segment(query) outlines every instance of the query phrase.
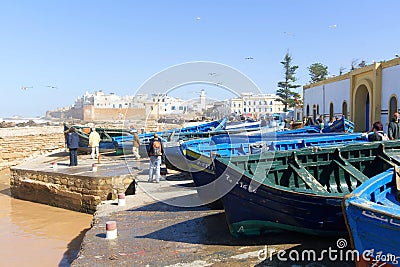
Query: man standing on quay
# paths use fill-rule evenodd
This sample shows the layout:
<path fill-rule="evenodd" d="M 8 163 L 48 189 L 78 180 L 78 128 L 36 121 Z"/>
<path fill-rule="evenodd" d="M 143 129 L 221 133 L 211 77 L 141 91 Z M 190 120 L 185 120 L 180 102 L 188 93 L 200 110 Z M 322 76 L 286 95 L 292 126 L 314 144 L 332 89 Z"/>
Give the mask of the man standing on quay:
<path fill-rule="evenodd" d="M 71 127 L 69 130 L 67 137 L 67 145 L 69 149 L 70 159 L 70 167 L 79 165 L 78 164 L 77 159 L 77 151 L 79 147 L 79 137 L 74 127 Z"/>
<path fill-rule="evenodd" d="M 396 111 L 393 115 L 393 118 L 389 124 L 388 129 L 388 136 L 390 140 L 400 139 L 400 128 L 399 115 Z"/>
<path fill-rule="evenodd" d="M 160 139 L 157 134 L 158 133 L 154 133 L 154 137 L 150 142 L 148 149 L 148 155 L 150 158 L 149 180 L 149 182 L 153 182 L 153 175 L 155 174 L 156 179 L 156 183 L 158 183 L 160 179 L 160 170 L 162 161 L 161 157 L 164 153 L 162 143 Z"/>
<path fill-rule="evenodd" d="M 89 147 L 93 148 L 92 149 L 91 156 L 92 159 L 98 158 L 99 156 L 99 150 L 100 136 L 97 132 L 94 127 L 91 129 L 91 133 L 89 135 Z"/>
<path fill-rule="evenodd" d="M 136 129 L 134 129 L 130 131 L 133 135 L 133 144 L 132 151 L 134 159 L 139 160 L 140 158 L 139 150 L 140 144 L 140 140 Z"/>

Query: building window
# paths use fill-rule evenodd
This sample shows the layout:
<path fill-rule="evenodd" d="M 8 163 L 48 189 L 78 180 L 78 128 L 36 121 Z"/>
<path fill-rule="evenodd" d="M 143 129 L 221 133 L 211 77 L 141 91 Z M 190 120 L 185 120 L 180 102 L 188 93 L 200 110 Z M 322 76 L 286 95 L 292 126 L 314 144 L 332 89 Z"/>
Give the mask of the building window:
<path fill-rule="evenodd" d="M 313 116 L 313 121 L 315 121 L 317 116 L 317 111 L 315 103 L 313 106 L 313 113 L 312 118 Z"/>
<path fill-rule="evenodd" d="M 251 108 L 249 108 L 249 112 L 251 112 Z"/>
<path fill-rule="evenodd" d="M 316 110 L 318 115 L 320 115 L 319 105 L 317 105 L 317 110 Z"/>
<path fill-rule="evenodd" d="M 390 122 L 392 118 L 394 113 L 397 112 L 398 112 L 398 103 L 396 95 L 392 95 L 390 98 L 389 104 L 389 108 L 388 121 Z"/>
<path fill-rule="evenodd" d="M 273 105 L 273 101 L 270 101 L 270 105 Z"/>
<path fill-rule="evenodd" d="M 343 101 L 342 106 L 342 113 L 345 119 L 348 119 L 348 111 L 347 102 L 345 101 Z"/>
<path fill-rule="evenodd" d="M 309 117 L 310 115 L 310 109 L 309 105 L 307 105 L 306 110 L 306 116 Z"/>
<path fill-rule="evenodd" d="M 329 117 L 330 119 L 334 117 L 334 105 L 331 101 L 329 109 Z"/>
<path fill-rule="evenodd" d="M 245 107 L 244 110 L 245 114 L 247 112 Z"/>

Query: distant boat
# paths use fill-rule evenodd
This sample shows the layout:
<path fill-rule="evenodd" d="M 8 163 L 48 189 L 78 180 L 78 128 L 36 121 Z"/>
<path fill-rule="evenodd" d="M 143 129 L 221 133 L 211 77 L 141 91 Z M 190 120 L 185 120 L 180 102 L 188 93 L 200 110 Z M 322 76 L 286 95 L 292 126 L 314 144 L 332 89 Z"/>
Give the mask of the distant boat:
<path fill-rule="evenodd" d="M 99 144 L 99 151 L 103 153 L 106 152 L 115 152 L 119 144 L 114 140 L 113 141 L 113 136 L 118 136 L 116 135 L 121 134 L 121 130 L 114 129 L 96 128 L 96 130 L 100 135 L 101 140 Z M 87 126 L 74 125 L 70 126 L 64 123 L 64 132 L 71 128 L 69 127 L 74 127 L 79 137 L 79 146 L 78 151 L 91 152 L 91 147 L 89 147 L 89 136 L 91 127 Z"/>
<path fill-rule="evenodd" d="M 398 167 L 396 166 L 373 177 L 354 190 L 352 193 L 346 196 L 343 202 L 343 207 L 347 224 L 353 247 L 357 250 L 360 256 L 357 266 L 400 266 L 400 175 Z"/>
<path fill-rule="evenodd" d="M 207 132 L 188 133 L 184 133 L 175 137 L 173 141 L 166 142 L 164 146 L 165 149 L 166 163 L 167 168 L 182 171 L 186 171 L 188 170 L 186 162 L 185 153 L 185 148 L 180 145 L 185 141 L 190 141 L 190 139 L 207 138 L 212 136 L 213 138 L 217 136 L 225 136 L 230 137 L 238 135 L 258 134 L 262 134 L 273 133 L 279 131 L 283 130 L 283 125 L 278 125 L 274 127 L 270 126 L 260 127 L 252 127 L 257 124 L 251 124 L 251 127 L 246 128 L 245 124 L 235 124 L 236 127 L 231 127 L 228 129 L 219 130 Z M 270 135 L 274 137 L 274 134 Z M 196 144 L 196 141 L 192 142 Z"/>
<path fill-rule="evenodd" d="M 157 132 L 158 136 L 162 139 L 164 143 L 168 140 L 169 141 L 173 140 L 178 142 L 181 138 L 186 139 L 193 137 L 197 135 L 203 135 L 200 137 L 208 137 L 204 136 L 209 132 L 213 132 L 216 131 L 223 130 L 227 121 L 227 117 L 222 119 L 209 122 L 196 122 L 196 124 L 190 126 L 163 131 Z M 139 134 L 140 141 L 139 154 L 143 157 L 147 157 L 147 152 L 150 141 L 154 135 L 154 131 L 149 133 Z M 129 147 L 125 148 L 129 150 Z"/>
<path fill-rule="evenodd" d="M 354 123 L 349 120 L 345 119 L 342 115 L 342 118 L 334 122 L 333 123 L 333 124 L 327 126 L 322 129 L 322 132 L 326 133 L 331 132 L 341 132 L 352 133 L 354 130 Z"/>
<path fill-rule="evenodd" d="M 213 161 L 216 174 L 215 186 L 221 194 L 227 220 L 231 234 L 235 236 L 258 235 L 270 232 L 286 230 L 316 235 L 341 235 L 347 232 L 341 207 L 341 203 L 344 196 L 352 191 L 370 178 L 400 162 L 393 157 L 399 153 L 400 146 L 399 142 L 388 141 L 352 144 L 337 148 L 332 147 L 317 149 L 304 149 L 293 151 L 279 151 L 254 155 L 228 158 L 218 157 Z"/>

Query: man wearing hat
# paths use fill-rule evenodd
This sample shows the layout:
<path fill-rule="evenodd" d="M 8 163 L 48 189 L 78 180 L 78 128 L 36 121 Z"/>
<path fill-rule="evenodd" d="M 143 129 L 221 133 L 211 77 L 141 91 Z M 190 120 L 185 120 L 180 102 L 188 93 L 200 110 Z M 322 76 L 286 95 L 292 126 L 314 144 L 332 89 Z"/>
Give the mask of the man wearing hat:
<path fill-rule="evenodd" d="M 156 182 L 158 183 L 160 179 L 160 171 L 162 160 L 161 158 L 164 152 L 162 143 L 157 133 L 154 133 L 154 138 L 152 138 L 149 144 L 148 151 L 147 150 L 150 160 L 149 178 L 149 182 L 153 182 L 153 177 L 155 174 Z"/>

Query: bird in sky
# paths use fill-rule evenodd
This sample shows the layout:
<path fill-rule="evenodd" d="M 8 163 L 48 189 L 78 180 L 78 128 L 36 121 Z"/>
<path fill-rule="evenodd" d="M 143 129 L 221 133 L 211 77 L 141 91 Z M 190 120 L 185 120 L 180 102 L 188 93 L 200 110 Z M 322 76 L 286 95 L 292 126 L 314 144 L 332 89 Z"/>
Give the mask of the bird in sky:
<path fill-rule="evenodd" d="M 209 75 L 212 76 L 216 75 L 216 73 L 214 72 L 210 72 Z"/>
<path fill-rule="evenodd" d="M 290 36 L 294 36 L 294 33 L 290 32 L 283 32 L 285 35 Z"/>
<path fill-rule="evenodd" d="M 337 28 L 337 25 L 335 24 L 327 26 L 332 29 Z"/>
<path fill-rule="evenodd" d="M 244 59 L 249 60 L 253 60 L 255 58 L 251 57 L 247 57 Z"/>
<path fill-rule="evenodd" d="M 197 16 L 199 17 L 196 17 L 196 20 L 201 20 L 201 17 Z"/>
<path fill-rule="evenodd" d="M 21 86 L 21 87 L 22 90 L 26 90 L 30 88 L 33 88 L 33 86 Z"/>
<path fill-rule="evenodd" d="M 59 88 L 55 86 L 47 85 L 46 87 L 54 89 L 58 89 Z"/>

